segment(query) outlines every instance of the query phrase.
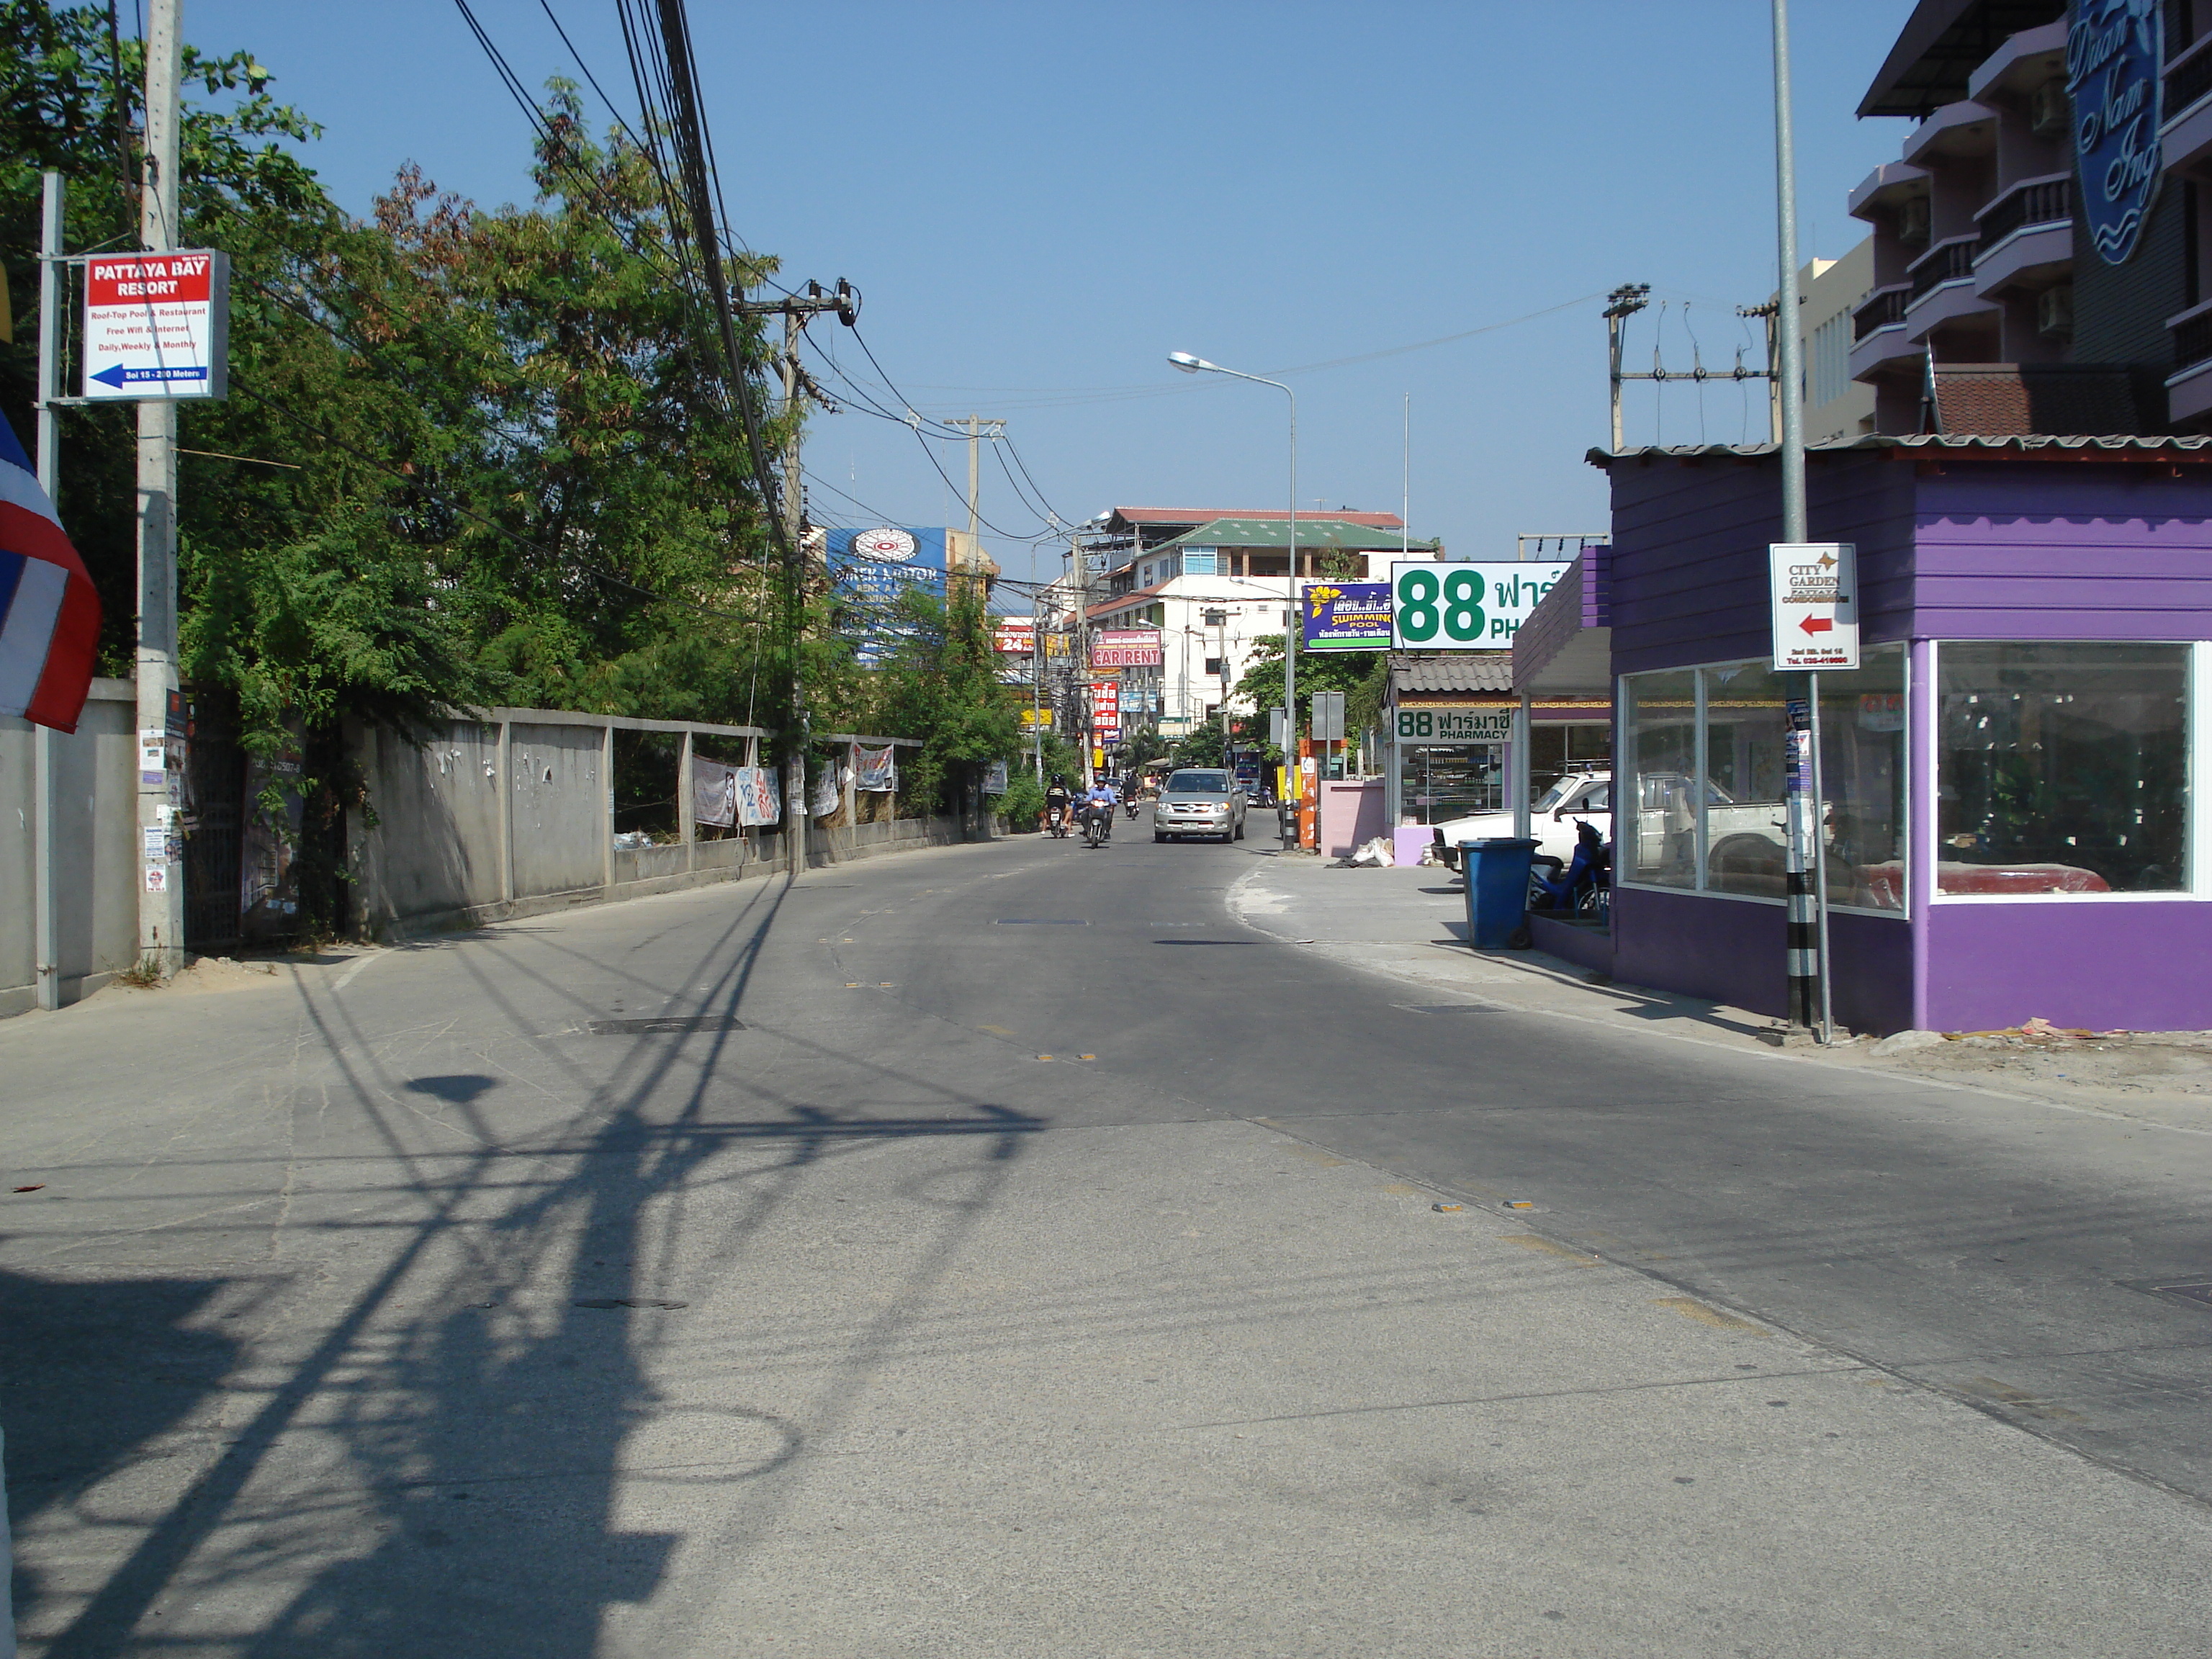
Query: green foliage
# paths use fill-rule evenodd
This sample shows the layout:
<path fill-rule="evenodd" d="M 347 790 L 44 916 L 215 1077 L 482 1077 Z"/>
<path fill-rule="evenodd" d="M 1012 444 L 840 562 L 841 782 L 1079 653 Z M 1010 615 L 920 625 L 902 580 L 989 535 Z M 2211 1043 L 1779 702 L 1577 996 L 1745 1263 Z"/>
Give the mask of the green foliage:
<path fill-rule="evenodd" d="M 993 799 L 992 810 L 1004 817 L 1010 833 L 1034 832 L 1038 827 L 1038 818 L 1044 808 L 1044 789 L 1030 771 L 1017 770 L 1010 776 L 1008 790 Z"/>
<path fill-rule="evenodd" d="M 909 633 L 882 677 L 875 702 L 880 729 L 894 735 L 919 735 L 924 745 L 905 765 L 907 797 L 922 810 L 949 805 L 952 791 L 971 787 L 988 763 L 1016 758 L 1024 743 L 1013 690 L 998 678 L 999 665 L 981 594 L 969 584 L 957 584 L 944 603 L 921 592 L 907 595 L 902 622 Z"/>

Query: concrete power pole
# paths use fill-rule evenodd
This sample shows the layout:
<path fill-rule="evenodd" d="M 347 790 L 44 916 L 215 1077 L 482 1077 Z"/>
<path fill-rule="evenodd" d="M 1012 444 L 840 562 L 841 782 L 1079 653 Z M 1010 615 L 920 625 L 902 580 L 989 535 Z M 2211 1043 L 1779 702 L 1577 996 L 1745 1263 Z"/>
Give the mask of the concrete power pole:
<path fill-rule="evenodd" d="M 167 752 L 172 692 L 177 690 L 176 511 L 178 406 L 167 397 L 149 397 L 137 402 L 137 538 L 139 607 L 136 659 L 137 729 L 140 748 L 138 821 L 143 840 L 173 834 L 174 810 L 168 769 L 146 765 L 148 752 Z M 145 44 L 146 172 L 141 199 L 141 240 L 149 251 L 171 251 L 179 246 L 179 144 L 180 0 L 149 0 Z M 184 965 L 184 898 L 181 865 L 141 858 L 146 874 L 138 896 L 140 963 L 167 977 Z"/>

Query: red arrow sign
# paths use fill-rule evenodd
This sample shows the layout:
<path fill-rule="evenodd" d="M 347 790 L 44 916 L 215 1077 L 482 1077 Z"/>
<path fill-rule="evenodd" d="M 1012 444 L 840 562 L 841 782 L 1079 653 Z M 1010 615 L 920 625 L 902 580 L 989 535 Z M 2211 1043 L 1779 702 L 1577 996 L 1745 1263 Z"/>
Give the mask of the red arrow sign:
<path fill-rule="evenodd" d="M 1808 616 L 1801 624 L 1802 630 L 1810 635 L 1832 630 L 1833 625 L 1832 619 Z"/>

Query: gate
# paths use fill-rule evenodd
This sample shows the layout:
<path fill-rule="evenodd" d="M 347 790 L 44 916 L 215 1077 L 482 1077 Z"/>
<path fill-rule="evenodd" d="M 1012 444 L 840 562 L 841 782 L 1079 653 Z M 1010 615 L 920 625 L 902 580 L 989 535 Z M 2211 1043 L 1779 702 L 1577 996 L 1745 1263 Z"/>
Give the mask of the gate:
<path fill-rule="evenodd" d="M 210 954 L 235 949 L 241 939 L 241 855 L 245 815 L 245 759 L 234 699 L 222 692 L 188 691 L 188 732 L 185 773 L 185 947 L 194 953 Z"/>

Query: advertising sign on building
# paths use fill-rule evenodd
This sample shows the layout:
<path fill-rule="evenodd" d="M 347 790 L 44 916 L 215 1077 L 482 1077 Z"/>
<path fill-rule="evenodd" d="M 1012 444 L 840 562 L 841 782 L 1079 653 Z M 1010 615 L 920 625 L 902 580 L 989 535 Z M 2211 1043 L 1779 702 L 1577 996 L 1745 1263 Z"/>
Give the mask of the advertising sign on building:
<path fill-rule="evenodd" d="M 1303 649 L 1310 652 L 1389 649 L 1392 643 L 1392 588 L 1389 583 L 1316 582 L 1303 585 Z"/>
<path fill-rule="evenodd" d="M 1164 662 L 1161 632 L 1153 629 L 1099 629 L 1093 636 L 1090 659 L 1092 667 L 1158 667 Z"/>
<path fill-rule="evenodd" d="M 994 646 L 998 653 L 1018 654 L 1035 654 L 1035 620 L 1030 617 L 1000 617 L 994 619 Z"/>
<path fill-rule="evenodd" d="M 227 396 L 228 257 L 211 251 L 181 251 L 94 258 L 86 260 L 82 396 L 92 400 L 222 398 Z"/>
<path fill-rule="evenodd" d="M 1441 744 L 1498 744 L 1510 741 L 1515 711 L 1509 707 L 1452 708 L 1401 708 L 1395 711 L 1395 735 L 1402 742 Z"/>
<path fill-rule="evenodd" d="M 1850 544 L 1778 544 L 1770 545 L 1770 583 L 1773 667 L 1777 672 L 1856 669 L 1859 665 L 1855 545 Z"/>
<path fill-rule="evenodd" d="M 1509 650 L 1520 626 L 1572 564 L 1572 561 L 1448 562 L 1392 562 L 1392 647 L 1402 650 Z"/>
<path fill-rule="evenodd" d="M 2160 8 L 2141 0 L 2076 0 L 2066 46 L 2066 89 L 2071 98 L 2080 198 L 2090 240 L 2105 263 L 2120 265 L 2135 254 L 2163 173 L 2161 141 L 2164 27 Z"/>
<path fill-rule="evenodd" d="M 856 659 L 862 667 L 878 668 L 916 629 L 915 622 L 903 613 L 906 596 L 920 592 L 940 602 L 945 599 L 946 564 L 945 532 L 942 528 L 903 528 L 883 526 L 866 530 L 832 529 L 826 532 L 826 554 L 834 598 L 842 613 L 840 632 L 854 641 Z"/>

